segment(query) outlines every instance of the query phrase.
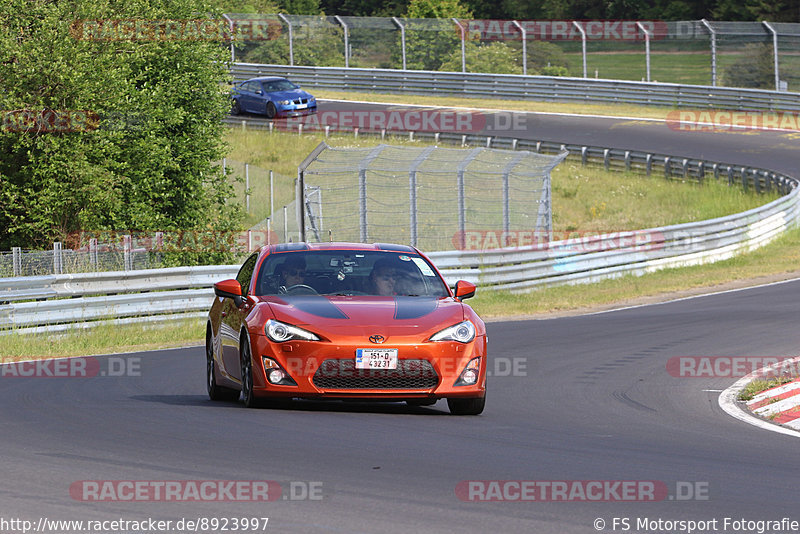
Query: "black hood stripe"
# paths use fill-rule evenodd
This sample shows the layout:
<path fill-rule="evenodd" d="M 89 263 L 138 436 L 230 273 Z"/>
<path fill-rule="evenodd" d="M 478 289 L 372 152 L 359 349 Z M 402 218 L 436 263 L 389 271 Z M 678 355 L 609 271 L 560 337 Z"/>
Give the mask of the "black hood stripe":
<path fill-rule="evenodd" d="M 284 296 L 283 298 L 287 304 L 303 312 L 320 317 L 334 319 L 346 319 L 350 318 L 340 309 L 324 296 L 303 295 L 305 296 Z"/>
<path fill-rule="evenodd" d="M 399 320 L 420 318 L 435 311 L 438 305 L 438 297 L 403 297 L 399 296 L 395 298 L 395 310 L 394 319 Z"/>

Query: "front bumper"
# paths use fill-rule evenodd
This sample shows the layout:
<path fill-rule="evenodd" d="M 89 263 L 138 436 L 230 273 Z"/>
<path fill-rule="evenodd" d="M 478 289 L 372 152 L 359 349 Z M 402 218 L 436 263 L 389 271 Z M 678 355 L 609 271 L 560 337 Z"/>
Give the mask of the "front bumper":
<path fill-rule="evenodd" d="M 413 343 L 387 343 L 386 348 L 398 348 L 398 368 L 394 370 L 363 370 L 354 368 L 356 348 L 365 348 L 364 344 L 339 344 L 328 342 L 293 341 L 275 344 L 264 335 L 251 336 L 253 360 L 254 395 L 261 397 L 275 397 L 395 400 L 412 399 L 476 398 L 485 396 L 486 364 L 486 336 L 477 336 L 471 343 L 463 344 L 454 341 Z M 292 379 L 297 385 L 274 385 L 267 381 L 263 357 L 273 359 Z M 479 378 L 474 385 L 454 385 L 469 361 L 477 357 L 481 358 Z"/>

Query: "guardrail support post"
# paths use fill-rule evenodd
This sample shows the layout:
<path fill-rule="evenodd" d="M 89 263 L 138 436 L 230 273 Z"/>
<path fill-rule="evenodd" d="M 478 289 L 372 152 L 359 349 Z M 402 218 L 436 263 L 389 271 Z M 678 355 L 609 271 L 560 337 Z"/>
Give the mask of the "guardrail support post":
<path fill-rule="evenodd" d="M 665 157 L 664 160 L 664 171 L 665 179 L 670 179 L 671 173 L 671 158 L 669 157 Z"/>
<path fill-rule="evenodd" d="M 698 164 L 697 176 L 700 184 L 703 184 L 705 176 L 705 162 L 701 161 Z"/>
<path fill-rule="evenodd" d="M 689 177 L 689 164 L 688 159 L 684 158 L 682 162 L 682 166 L 683 178 L 686 179 Z"/>
<path fill-rule="evenodd" d="M 584 146 L 582 147 L 581 148 L 581 163 L 584 167 L 587 163 L 588 157 L 588 147 Z"/>
<path fill-rule="evenodd" d="M 13 276 L 21 276 L 21 247 L 12 247 Z"/>
<path fill-rule="evenodd" d="M 625 151 L 624 155 L 625 169 L 627 173 L 631 170 L 631 160 L 630 151 Z"/>
<path fill-rule="evenodd" d="M 646 176 L 650 176 L 651 175 L 652 167 L 652 154 L 647 153 L 645 162 L 646 168 Z"/>
<path fill-rule="evenodd" d="M 741 167 L 741 172 L 742 186 L 744 191 L 746 192 L 748 187 L 747 168 L 745 167 Z"/>
<path fill-rule="evenodd" d="M 609 169 L 610 163 L 609 159 L 610 149 L 606 148 L 603 152 L 603 156 L 604 168 L 607 172 Z"/>

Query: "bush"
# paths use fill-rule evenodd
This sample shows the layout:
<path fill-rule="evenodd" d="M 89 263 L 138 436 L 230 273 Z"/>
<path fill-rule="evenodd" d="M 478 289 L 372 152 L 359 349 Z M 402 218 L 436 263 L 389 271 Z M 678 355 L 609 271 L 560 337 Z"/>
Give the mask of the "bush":
<path fill-rule="evenodd" d="M 773 51 L 771 46 L 763 44 L 749 44 L 744 47 L 740 58 L 723 70 L 722 80 L 724 85 L 734 87 L 774 89 L 775 84 Z"/>

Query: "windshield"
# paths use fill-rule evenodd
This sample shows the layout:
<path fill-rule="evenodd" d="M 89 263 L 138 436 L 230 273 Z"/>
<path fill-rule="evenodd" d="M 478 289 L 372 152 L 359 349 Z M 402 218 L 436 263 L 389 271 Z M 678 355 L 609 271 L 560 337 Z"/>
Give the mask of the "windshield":
<path fill-rule="evenodd" d="M 383 251 L 362 251 L 333 250 L 329 251 L 292 251 L 272 254 L 265 259 L 259 271 L 255 295 L 297 295 L 306 294 L 443 297 L 450 296 L 445 283 L 430 264 L 418 254 Z"/>
<path fill-rule="evenodd" d="M 298 88 L 298 86 L 288 80 L 274 80 L 276 81 L 265 82 L 263 83 L 264 87 L 267 92 L 284 91 L 292 90 Z"/>

